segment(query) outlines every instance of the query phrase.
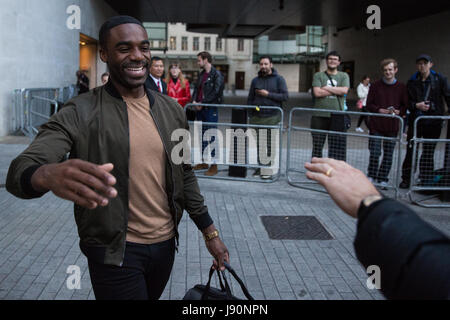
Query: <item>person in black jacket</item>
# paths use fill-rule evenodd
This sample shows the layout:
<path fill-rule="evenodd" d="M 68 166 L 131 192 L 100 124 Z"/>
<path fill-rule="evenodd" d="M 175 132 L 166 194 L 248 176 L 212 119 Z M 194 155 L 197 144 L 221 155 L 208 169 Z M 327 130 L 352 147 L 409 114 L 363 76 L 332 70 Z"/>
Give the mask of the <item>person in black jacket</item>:
<path fill-rule="evenodd" d="M 221 104 L 223 101 L 224 79 L 223 75 L 212 65 L 212 57 L 210 53 L 206 52 L 200 52 L 197 56 L 197 60 L 198 66 L 202 69 L 192 95 L 193 103 L 199 104 L 196 108 L 196 120 L 204 122 L 218 122 L 218 112 L 217 107 L 212 107 L 202 106 L 201 103 L 206 104 Z M 213 176 L 218 173 L 217 165 L 214 160 L 215 156 L 215 149 L 211 153 L 213 163 L 210 168 L 209 165 L 205 163 L 207 159 L 203 159 L 204 162 L 195 166 L 193 170 L 209 169 L 204 175 Z M 203 125 L 202 128 L 202 138 L 208 129 L 216 129 L 216 127 L 214 126 Z M 202 154 L 209 143 L 202 140 Z M 215 137 L 213 136 L 210 142 L 211 143 L 215 142 Z"/>
<path fill-rule="evenodd" d="M 374 265 L 379 266 L 381 273 L 381 291 L 389 299 L 450 299 L 450 238 L 421 219 L 408 207 L 393 199 L 383 198 L 363 173 L 344 162 L 326 158 L 313 158 L 311 163 L 305 163 L 308 178 L 316 181 L 325 187 L 331 197 L 342 210 L 351 216 L 358 219 L 357 226 L 357 232 L 354 242 L 354 246 L 357 258 L 366 267 Z"/>
<path fill-rule="evenodd" d="M 167 84 L 163 81 L 164 70 L 164 66 L 163 59 L 159 57 L 155 56 L 151 58 L 151 64 L 149 70 L 149 76 L 147 77 L 145 85 L 150 89 L 161 93 L 167 95 Z"/>
<path fill-rule="evenodd" d="M 447 78 L 431 69 L 433 65 L 432 59 L 429 55 L 423 54 L 416 58 L 416 65 L 418 70 L 411 78 L 407 84 L 409 99 L 409 107 L 410 113 L 407 137 L 408 142 L 406 155 L 402 167 L 402 181 L 399 188 L 409 188 L 412 169 L 413 144 L 411 143 L 414 133 L 414 123 L 417 117 L 422 116 L 441 116 L 445 113 L 444 98 L 448 106 L 450 106 L 450 86 L 448 85 Z M 423 150 L 419 164 L 419 178 L 421 184 L 426 184 L 433 179 L 434 163 L 434 153 L 436 146 L 436 142 L 423 143 Z M 417 137 L 427 139 L 439 139 L 441 134 L 443 121 L 439 119 L 425 119 L 419 121 L 417 125 Z"/>
<path fill-rule="evenodd" d="M 247 101 L 247 105 L 262 106 L 277 106 L 282 108 L 282 103 L 288 100 L 288 91 L 285 79 L 273 68 L 272 58 L 269 56 L 261 56 L 259 62 L 260 70 L 257 77 L 252 80 Z M 250 124 L 255 125 L 279 125 L 281 118 L 280 110 L 259 108 L 255 110 L 251 110 Z M 278 139 L 272 138 L 272 130 L 262 129 L 255 129 L 258 133 L 262 130 L 267 130 L 266 141 L 259 143 L 259 134 L 257 135 L 258 139 L 258 163 L 261 165 L 268 165 L 260 160 L 260 153 L 264 153 L 266 158 L 270 158 L 270 162 L 274 162 L 278 148 L 274 148 L 271 141 L 274 140 L 278 143 Z M 276 173 L 273 169 L 269 168 L 255 169 L 254 177 L 259 175 L 263 179 L 270 179 L 272 175 Z M 260 143 L 263 147 L 262 151 L 260 147 Z"/>

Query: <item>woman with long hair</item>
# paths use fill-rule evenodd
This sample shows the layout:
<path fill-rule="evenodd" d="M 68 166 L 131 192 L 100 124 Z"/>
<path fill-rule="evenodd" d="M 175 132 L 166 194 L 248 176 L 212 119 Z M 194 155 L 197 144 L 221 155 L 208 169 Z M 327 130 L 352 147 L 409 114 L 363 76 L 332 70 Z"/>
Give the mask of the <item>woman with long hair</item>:
<path fill-rule="evenodd" d="M 166 78 L 166 82 L 168 86 L 168 95 L 173 98 L 176 99 L 179 104 L 183 107 L 191 101 L 190 85 L 187 79 L 185 79 L 180 68 L 177 64 L 171 64 L 169 67 L 169 71 Z"/>

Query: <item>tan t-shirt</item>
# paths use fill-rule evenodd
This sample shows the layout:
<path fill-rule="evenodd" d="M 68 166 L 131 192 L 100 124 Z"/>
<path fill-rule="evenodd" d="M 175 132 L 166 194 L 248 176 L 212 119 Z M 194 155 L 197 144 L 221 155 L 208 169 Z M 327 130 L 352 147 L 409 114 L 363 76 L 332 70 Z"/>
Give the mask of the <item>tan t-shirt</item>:
<path fill-rule="evenodd" d="M 166 156 L 162 141 L 154 121 L 149 111 L 150 107 L 147 95 L 140 99 L 123 98 L 127 105 L 129 126 L 130 142 L 129 177 L 129 211 L 127 235 L 127 241 L 138 243 L 149 244 L 165 241 L 175 236 L 173 218 L 170 212 L 166 190 L 165 168 Z"/>

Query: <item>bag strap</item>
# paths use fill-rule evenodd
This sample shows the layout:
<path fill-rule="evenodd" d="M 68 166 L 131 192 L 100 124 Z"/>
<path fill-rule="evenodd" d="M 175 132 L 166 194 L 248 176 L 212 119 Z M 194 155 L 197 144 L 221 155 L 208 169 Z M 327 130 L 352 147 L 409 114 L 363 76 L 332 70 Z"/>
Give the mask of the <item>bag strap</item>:
<path fill-rule="evenodd" d="M 430 79 L 430 83 L 428 85 L 426 92 L 424 96 L 424 101 L 428 101 L 428 100 L 431 90 L 433 80 Z"/>
<path fill-rule="evenodd" d="M 239 277 L 231 266 L 226 262 L 224 262 L 224 264 L 226 268 L 236 280 L 239 284 L 243 293 L 248 300 L 253 300 L 255 299 L 251 296 L 243 282 Z M 217 270 L 218 275 L 221 288 L 221 290 L 226 292 L 228 298 L 231 299 L 232 297 L 231 289 L 227 280 L 227 278 L 224 272 L 225 271 L 221 271 Z M 210 289 L 211 280 L 215 270 L 214 270 L 212 266 L 209 273 L 209 278 L 202 296 L 201 300 L 206 300 L 207 295 Z M 223 285 L 221 278 L 221 273 L 223 278 L 225 285 Z"/>
<path fill-rule="evenodd" d="M 330 81 L 331 85 L 333 86 L 331 87 L 337 87 L 334 84 L 333 80 L 329 74 L 325 71 L 324 72 L 327 76 Z M 336 95 L 335 95 L 338 102 L 340 111 L 344 111 L 341 105 L 341 103 L 339 97 Z"/>
<path fill-rule="evenodd" d="M 248 300 L 253 300 L 255 299 L 251 296 L 243 282 L 239 277 L 234 270 L 228 263 L 224 261 L 224 264 L 226 268 L 233 276 L 239 284 L 241 288 L 241 289 Z"/>
<path fill-rule="evenodd" d="M 212 266 L 209 272 L 209 278 L 207 284 L 206 284 L 204 292 L 203 292 L 201 300 L 206 300 L 207 295 L 210 289 L 211 280 L 215 270 L 214 270 Z M 226 288 L 223 283 L 222 278 L 220 274 L 219 270 L 217 270 L 219 279 L 219 283 L 222 291 L 226 291 Z M 230 293 L 230 298 L 231 296 L 231 291 Z"/>

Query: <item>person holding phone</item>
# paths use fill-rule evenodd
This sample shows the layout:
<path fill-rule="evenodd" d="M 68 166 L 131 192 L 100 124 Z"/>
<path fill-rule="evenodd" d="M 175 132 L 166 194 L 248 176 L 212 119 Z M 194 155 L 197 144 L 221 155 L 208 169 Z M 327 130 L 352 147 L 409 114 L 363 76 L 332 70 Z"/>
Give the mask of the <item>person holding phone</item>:
<path fill-rule="evenodd" d="M 422 54 L 416 58 L 416 66 L 418 71 L 411 77 L 407 84 L 409 99 L 409 106 L 410 115 L 407 136 L 408 142 L 406 155 L 402 167 L 402 181 L 399 188 L 409 188 L 411 175 L 413 144 L 410 142 L 414 134 L 414 123 L 416 118 L 423 115 L 430 116 L 442 116 L 445 112 L 444 99 L 449 107 L 450 105 L 450 88 L 446 77 L 432 69 L 433 65 L 432 58 L 426 54 Z M 436 147 L 436 142 L 423 143 L 423 150 L 419 164 L 419 177 L 421 184 L 428 184 L 434 177 L 434 151 Z M 418 122 L 417 127 L 417 137 L 428 139 L 439 139 L 441 134 L 443 121 L 440 119 L 425 119 Z"/>
<path fill-rule="evenodd" d="M 368 176 L 374 183 L 378 182 L 383 189 L 387 189 L 388 177 L 392 165 L 393 153 L 395 146 L 395 142 L 390 139 L 377 138 L 382 137 L 394 138 L 398 136 L 399 132 L 399 120 L 395 118 L 379 117 L 371 117 L 369 124 L 369 132 L 371 137 L 369 140 L 369 148 L 370 154 L 368 170 Z M 381 67 L 383 75 L 381 79 L 375 82 L 370 88 L 367 100 L 367 108 L 369 112 L 387 114 L 398 115 L 402 116 L 405 115 L 408 103 L 407 90 L 405 85 L 396 79 L 396 75 L 398 71 L 398 65 L 396 60 L 388 58 L 381 61 Z M 383 148 L 383 158 L 380 166 L 379 159 L 381 155 L 381 148 Z"/>
<path fill-rule="evenodd" d="M 278 106 L 282 108 L 282 103 L 288 100 L 288 91 L 285 79 L 273 68 L 272 58 L 269 56 L 261 56 L 259 62 L 260 70 L 257 75 L 252 81 L 248 96 L 247 105 L 262 106 Z M 275 160 L 277 148 L 272 144 L 272 134 L 274 131 L 262 128 L 257 130 L 257 139 L 258 165 L 266 165 L 266 163 L 261 163 L 260 155 L 265 153 L 266 158 L 270 158 L 271 165 Z M 251 111 L 250 118 L 250 124 L 257 125 L 279 125 L 281 119 L 281 115 L 279 111 L 274 109 L 262 109 L 258 108 Z M 270 179 L 277 173 L 277 169 L 269 168 L 256 169 L 253 175 L 258 176 L 262 179 Z M 266 138 L 259 134 L 262 130 L 267 130 Z M 259 138 L 263 139 L 260 143 Z"/>

